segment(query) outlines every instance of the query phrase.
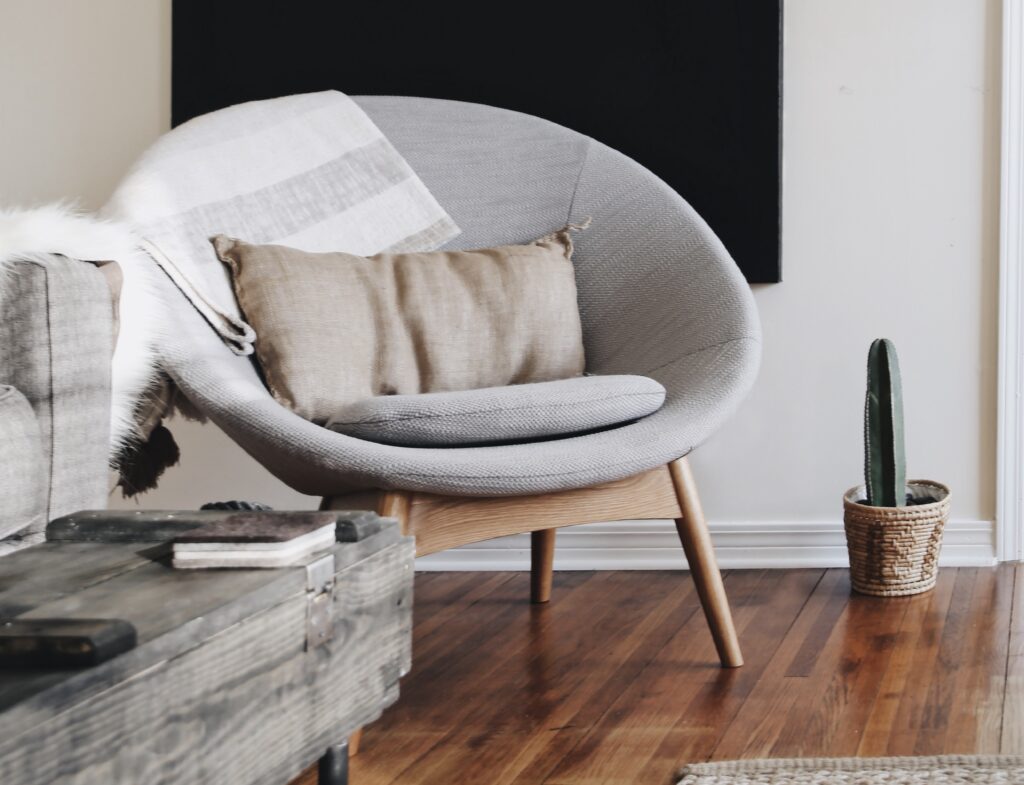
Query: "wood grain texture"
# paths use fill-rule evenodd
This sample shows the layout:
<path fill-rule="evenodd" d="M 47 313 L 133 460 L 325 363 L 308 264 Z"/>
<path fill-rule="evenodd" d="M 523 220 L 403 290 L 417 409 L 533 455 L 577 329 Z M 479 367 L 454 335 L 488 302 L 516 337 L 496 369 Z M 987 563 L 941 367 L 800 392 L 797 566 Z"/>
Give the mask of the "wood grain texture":
<path fill-rule="evenodd" d="M 384 517 L 393 518 L 399 522 L 403 534 L 409 534 L 410 524 L 410 509 L 412 494 L 404 491 L 389 491 L 382 493 L 376 510 L 377 514 Z"/>
<path fill-rule="evenodd" d="M 1008 657 L 1003 705 L 1003 721 L 1001 731 L 1000 750 L 1024 750 L 1024 699 L 1020 696 L 1024 696 L 1024 565 L 1017 564 L 1015 572 L 1011 620 L 1008 639 Z"/>
<path fill-rule="evenodd" d="M 549 602 L 553 577 L 553 568 L 557 529 L 548 529 L 531 532 L 531 602 L 536 603 Z"/>
<path fill-rule="evenodd" d="M 340 510 L 344 509 L 369 510 L 380 516 L 396 520 L 403 535 L 407 535 L 409 527 L 409 512 L 411 500 L 411 493 L 403 491 L 378 491 L 370 490 L 333 498 L 327 497 L 322 500 L 320 510 Z M 358 755 L 361 745 L 363 727 L 356 727 L 348 738 L 348 753 L 351 758 Z"/>
<path fill-rule="evenodd" d="M 629 478 L 591 487 L 530 496 L 502 497 L 454 497 L 429 494 L 386 491 L 365 491 L 325 498 L 320 508 L 334 510 L 368 509 L 404 522 L 403 532 L 416 536 L 417 555 L 425 555 L 461 545 L 513 534 L 587 523 L 617 520 L 678 518 L 681 512 L 668 467 L 658 468 Z"/>
<path fill-rule="evenodd" d="M 4 731 L 0 740 L 0 783 L 225 783 L 278 785 L 289 780 L 396 699 L 399 677 L 410 669 L 412 544 L 392 527 L 361 542 L 337 546 L 333 639 L 316 649 L 305 650 L 306 600 L 303 570 L 297 571 L 297 590 L 233 618 L 215 618 L 223 611 L 203 592 L 183 598 L 196 614 L 180 624 L 194 636 L 194 645 L 182 647 L 177 639 L 167 655 L 130 674 L 94 668 L 85 690 L 72 694 L 66 689 L 39 693 L 49 699 L 45 704 L 32 698 L 2 715 Z M 115 608 L 115 584 L 138 590 L 140 603 L 150 602 L 144 572 L 157 565 L 149 563 L 115 579 L 87 587 L 81 607 Z M 154 620 L 147 625 L 139 620 L 140 638 L 148 636 L 150 657 L 156 653 L 163 623 Z M 58 607 L 73 614 L 78 594 L 69 594 L 32 610 L 43 615 Z M 226 588 L 211 572 L 204 592 Z M 185 585 L 161 585 L 165 604 L 168 591 L 186 591 Z M 243 576 L 218 570 L 222 581 Z M 264 574 L 263 586 L 277 583 Z"/>
<path fill-rule="evenodd" d="M 322 512 L 296 511 L 259 511 L 237 510 L 158 511 L 154 510 L 136 511 L 86 510 L 73 513 L 51 521 L 46 527 L 46 538 L 48 542 L 162 543 L 179 538 L 187 541 L 189 535 L 199 530 L 218 530 L 229 536 L 236 536 L 245 531 L 254 531 L 272 541 L 281 536 L 282 532 L 301 526 L 327 525 L 334 522 L 330 516 Z"/>
<path fill-rule="evenodd" d="M 0 736 L 38 724 L 104 689 L 183 652 L 248 617 L 306 589 L 305 569 L 179 571 L 167 565 L 165 548 L 142 548 L 131 544 L 48 543 L 7 556 L 0 565 L 0 581 L 5 586 L 4 605 L 18 609 L 18 618 L 121 618 L 135 625 L 138 641 L 135 649 L 99 667 L 76 671 L 0 672 Z M 382 529 L 376 517 L 361 513 L 342 520 L 356 541 L 333 547 L 332 552 L 338 572 L 401 538 L 393 525 Z M 52 563 L 59 591 L 48 591 L 32 580 L 19 583 L 27 564 L 34 569 Z M 85 568 L 75 568 L 72 562 L 79 553 L 84 555 Z M 70 580 L 59 571 L 66 567 Z"/>
<path fill-rule="evenodd" d="M 520 601 L 530 581 L 526 573 L 433 573 L 417 576 L 414 669 L 402 684 L 403 698 L 365 731 L 362 751 L 352 764 L 352 780 L 362 785 L 473 782 L 526 785 L 665 785 L 681 764 L 708 759 L 834 755 L 908 755 L 925 753 L 1024 752 L 1024 593 L 1019 566 L 1005 565 L 996 569 L 941 569 L 936 590 L 919 596 L 887 599 L 852 595 L 846 570 L 732 571 L 723 576 L 748 661 L 741 670 L 718 669 L 694 585 L 675 572 L 556 572 L 550 604 L 529 605 Z"/>
<path fill-rule="evenodd" d="M 363 731 L 362 727 L 358 727 L 348 736 L 348 753 L 352 756 L 358 754 Z"/>
<path fill-rule="evenodd" d="M 362 491 L 322 499 L 321 510 L 344 510 L 362 507 L 399 521 L 403 532 L 416 537 L 417 556 L 506 535 L 527 532 L 531 533 L 531 602 L 545 604 L 550 598 L 556 531 L 558 527 L 617 519 L 674 519 L 722 666 L 734 668 L 743 665 L 743 659 L 723 583 L 689 463 L 685 457 L 664 466 L 621 480 L 590 487 L 538 495 L 511 497 L 455 497 L 399 491 Z"/>
<path fill-rule="evenodd" d="M 113 557 L 109 548 L 101 544 L 83 543 L 69 544 L 43 543 L 5 558 L 0 575 L 0 615 L 10 617 L 17 616 L 30 609 L 108 580 L 150 562 L 145 553 L 136 548 L 122 548 Z"/>
<path fill-rule="evenodd" d="M 669 471 L 679 502 L 681 513 L 676 519 L 676 525 L 692 576 L 698 591 L 718 654 L 723 667 L 732 668 L 743 666 L 743 658 L 722 579 L 719 569 L 691 467 L 687 458 L 683 457 L 669 464 Z"/>

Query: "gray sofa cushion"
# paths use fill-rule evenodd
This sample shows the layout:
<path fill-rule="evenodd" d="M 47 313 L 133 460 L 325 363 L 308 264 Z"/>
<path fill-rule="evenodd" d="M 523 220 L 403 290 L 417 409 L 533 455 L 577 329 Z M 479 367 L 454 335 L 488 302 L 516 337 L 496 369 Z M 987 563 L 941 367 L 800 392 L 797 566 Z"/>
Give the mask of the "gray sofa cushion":
<path fill-rule="evenodd" d="M 41 531 L 46 522 L 47 474 L 39 425 L 35 414 L 28 400 L 16 389 L 7 385 L 0 385 L 0 487 L 0 538 L 26 531 L 31 534 Z"/>
<path fill-rule="evenodd" d="M 374 397 L 347 406 L 336 414 L 325 426 L 341 433 L 370 441 L 403 446 L 455 446 L 492 443 L 504 443 L 587 432 L 636 420 L 657 411 L 665 400 L 665 387 L 653 380 L 642 376 L 613 375 L 582 377 L 554 381 L 463 391 Z"/>
<path fill-rule="evenodd" d="M 14 261 L 0 275 L 0 383 L 16 388 L 30 403 L 38 425 L 44 459 L 43 483 L 45 504 L 43 515 L 46 521 L 78 510 L 103 508 L 107 504 L 111 401 L 111 360 L 114 337 L 111 293 L 104 275 L 94 265 L 52 254 L 27 261 Z"/>

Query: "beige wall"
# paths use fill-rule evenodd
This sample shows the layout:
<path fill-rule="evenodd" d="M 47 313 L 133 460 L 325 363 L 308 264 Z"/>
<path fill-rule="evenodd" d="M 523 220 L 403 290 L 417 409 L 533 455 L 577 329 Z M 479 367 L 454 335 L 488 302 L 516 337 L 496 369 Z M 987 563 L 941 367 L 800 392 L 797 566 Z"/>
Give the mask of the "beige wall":
<path fill-rule="evenodd" d="M 695 465 L 711 517 L 731 521 L 837 520 L 840 494 L 861 475 L 860 430 L 864 361 L 869 340 L 881 334 L 895 339 L 903 358 L 910 474 L 947 481 L 955 489 L 954 518 L 988 521 L 994 514 L 995 385 L 998 158 L 998 1 L 989 0 L 789 0 L 786 4 L 785 95 L 784 285 L 757 287 L 766 340 L 764 366 L 757 389 L 734 421 L 696 454 Z M 129 161 L 168 123 L 169 1 L 165 0 L 6 0 L 0 7 L 0 198 L 4 204 L 77 196 L 88 206 L 99 205 Z M 177 424 L 184 460 L 143 503 L 147 506 L 189 506 L 214 498 L 256 498 L 287 508 L 313 503 L 278 484 L 211 427 Z"/>
<path fill-rule="evenodd" d="M 6 206 L 73 198 L 86 208 L 100 207 L 132 160 L 170 124 L 170 0 L 3 0 L 0 4 L 0 205 Z"/>
<path fill-rule="evenodd" d="M 978 520 L 994 518 L 999 152 L 1000 4 L 994 0 L 790 0 L 786 4 L 784 79 L 784 156 L 783 285 L 756 287 L 765 336 L 764 367 L 756 390 L 737 418 L 695 455 L 695 465 L 711 513 L 728 520 L 837 518 L 840 494 L 862 474 L 861 419 L 866 351 L 872 337 L 887 336 L 896 342 L 903 366 L 909 475 L 945 481 L 954 489 L 953 518 Z"/>

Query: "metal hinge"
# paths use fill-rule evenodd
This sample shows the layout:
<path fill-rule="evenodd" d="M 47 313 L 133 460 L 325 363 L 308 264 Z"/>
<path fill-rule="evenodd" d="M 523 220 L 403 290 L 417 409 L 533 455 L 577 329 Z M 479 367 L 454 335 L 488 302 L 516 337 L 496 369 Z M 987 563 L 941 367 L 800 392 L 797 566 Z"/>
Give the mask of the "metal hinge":
<path fill-rule="evenodd" d="M 306 566 L 307 599 L 306 616 L 306 636 L 305 647 L 307 651 L 316 648 L 331 639 L 333 635 L 333 593 L 335 573 L 335 563 L 333 554 L 328 554 Z"/>

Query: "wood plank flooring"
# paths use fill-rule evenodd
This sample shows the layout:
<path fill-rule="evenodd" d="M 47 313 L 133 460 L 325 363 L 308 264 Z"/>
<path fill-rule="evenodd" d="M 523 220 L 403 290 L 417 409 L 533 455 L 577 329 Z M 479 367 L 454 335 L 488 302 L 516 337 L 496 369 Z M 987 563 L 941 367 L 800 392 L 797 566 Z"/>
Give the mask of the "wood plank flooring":
<path fill-rule="evenodd" d="M 416 578 L 413 672 L 403 680 L 401 700 L 365 731 L 359 755 L 351 762 L 354 785 L 488 783 L 565 785 L 669 783 L 678 766 L 693 761 L 747 757 L 911 755 L 945 753 L 1024 753 L 1024 565 L 987 569 L 943 569 L 935 591 L 912 598 L 882 599 L 851 595 L 845 570 L 733 571 L 725 576 L 747 665 L 738 670 L 721 670 L 691 580 L 682 572 L 557 572 L 550 604 L 531 607 L 527 573 L 423 573 Z"/>

